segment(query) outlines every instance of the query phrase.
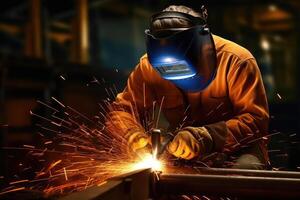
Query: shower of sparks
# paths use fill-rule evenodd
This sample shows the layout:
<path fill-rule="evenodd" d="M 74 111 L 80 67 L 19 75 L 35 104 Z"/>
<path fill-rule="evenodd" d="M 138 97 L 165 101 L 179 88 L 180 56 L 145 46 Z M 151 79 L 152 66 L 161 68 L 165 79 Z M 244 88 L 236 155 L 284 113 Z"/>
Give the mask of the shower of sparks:
<path fill-rule="evenodd" d="M 95 185 L 101 185 L 109 178 L 138 169 L 147 168 L 151 168 L 155 173 L 158 171 L 167 171 L 168 162 L 176 161 L 179 159 L 173 159 L 166 160 L 163 158 L 157 160 L 150 154 L 137 155 L 130 152 L 126 141 L 117 130 L 112 132 L 108 129 L 104 123 L 108 118 L 111 122 L 116 119 L 110 118 L 109 112 L 114 111 L 114 107 L 111 104 L 110 99 L 114 99 L 118 92 L 115 86 L 104 89 L 109 97 L 101 103 L 99 103 L 100 109 L 99 113 L 91 119 L 75 109 L 52 97 L 52 103 L 37 102 L 52 112 L 50 115 L 42 116 L 31 111 L 30 114 L 38 119 L 37 127 L 39 128 L 38 135 L 42 137 L 42 141 L 39 146 L 25 144 L 21 147 L 11 148 L 5 148 L 25 151 L 40 164 L 40 168 L 35 171 L 35 177 L 30 179 L 20 179 L 14 178 L 9 183 L 8 187 L 0 190 L 0 196 L 13 192 L 30 189 L 42 191 L 47 195 L 51 195 L 64 194 L 85 189 Z M 162 110 L 165 96 L 159 102 L 153 101 L 149 112 L 142 113 L 138 113 L 135 97 L 133 96 L 134 101 L 130 106 L 129 110 L 133 115 L 136 121 L 143 125 L 147 133 L 152 128 L 157 128 Z M 251 134 L 241 139 L 233 137 L 236 143 L 232 145 L 235 149 L 244 147 L 255 142 L 262 140 L 266 140 L 271 136 L 279 134 L 278 132 L 269 135 L 257 138 L 255 134 Z M 194 160 L 194 166 L 200 166 L 210 167 L 209 160 L 213 160 L 219 154 L 215 152 L 202 158 Z M 190 105 L 186 108 L 182 121 L 179 125 L 180 129 L 188 120 L 188 113 Z M 143 106 L 146 107 L 146 87 L 143 83 Z M 102 78 L 100 82 L 94 77 L 90 84 L 101 84 L 106 82 Z M 222 103 L 207 114 L 211 116 L 214 112 L 218 112 L 223 104 Z M 24 167 L 24 171 L 31 169 L 33 166 L 26 166 L 23 162 L 20 166 Z M 225 165 L 231 166 L 235 163 L 227 161 Z M 155 110 L 158 106 L 158 115 L 155 114 Z M 290 138 L 296 135 L 291 133 Z M 125 111 L 125 108 L 121 107 L 120 109 Z M 1 176 L 0 179 L 7 178 Z"/>
<path fill-rule="evenodd" d="M 52 102 L 45 103 L 37 100 L 38 103 L 52 112 L 47 116 L 43 116 L 31 111 L 29 113 L 37 119 L 38 135 L 42 137 L 40 145 L 35 145 L 25 144 L 20 147 L 4 147 L 1 149 L 27 151 L 30 157 L 40 163 L 40 168 L 34 169 L 36 174 L 34 178 L 20 180 L 18 175 L 10 179 L 9 186 L 0 190 L 1 195 L 23 190 L 36 190 L 43 191 L 46 196 L 65 194 L 76 191 L 80 191 L 95 185 L 100 185 L 109 178 L 138 169 L 147 168 L 151 168 L 154 170 L 162 170 L 163 166 L 161 161 L 156 160 L 149 154 L 136 155 L 128 150 L 127 141 L 117 132 L 110 132 L 104 124 L 112 107 L 110 103 L 105 100 L 100 105 L 101 111 L 95 117 L 91 119 L 83 114 L 54 97 L 52 97 Z M 144 124 L 147 128 L 144 129 L 148 131 L 153 124 L 154 118 L 148 117 Z M 137 121 L 141 121 L 137 113 L 136 105 L 131 105 L 131 110 Z M 112 99 L 117 93 L 115 87 L 106 90 Z M 27 170 L 33 168 L 23 163 L 21 166 Z M 92 81 L 99 84 L 96 78 Z"/>

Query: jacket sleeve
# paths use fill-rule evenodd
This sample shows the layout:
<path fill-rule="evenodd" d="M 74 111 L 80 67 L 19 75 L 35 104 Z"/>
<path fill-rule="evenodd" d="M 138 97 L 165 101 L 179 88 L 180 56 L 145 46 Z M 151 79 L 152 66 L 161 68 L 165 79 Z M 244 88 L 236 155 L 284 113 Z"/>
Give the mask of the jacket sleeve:
<path fill-rule="evenodd" d="M 129 77 L 127 81 L 127 85 L 123 91 L 117 95 L 116 100 L 111 104 L 109 108 L 109 112 L 106 118 L 106 128 L 110 133 L 125 136 L 127 133 L 137 131 L 145 131 L 142 125 L 146 108 L 149 107 L 149 102 L 152 102 L 152 95 L 149 88 L 148 84 L 146 84 L 142 73 L 141 64 L 138 64 Z"/>
<path fill-rule="evenodd" d="M 230 152 L 237 150 L 242 146 L 251 143 L 251 141 L 256 141 L 267 133 L 268 127 L 269 113 L 266 95 L 259 69 L 254 58 L 250 58 L 239 63 L 236 67 L 232 67 L 227 76 L 228 90 L 229 97 L 233 107 L 233 117 L 227 121 L 209 125 L 207 127 L 215 141 L 215 150 L 219 151 Z"/>

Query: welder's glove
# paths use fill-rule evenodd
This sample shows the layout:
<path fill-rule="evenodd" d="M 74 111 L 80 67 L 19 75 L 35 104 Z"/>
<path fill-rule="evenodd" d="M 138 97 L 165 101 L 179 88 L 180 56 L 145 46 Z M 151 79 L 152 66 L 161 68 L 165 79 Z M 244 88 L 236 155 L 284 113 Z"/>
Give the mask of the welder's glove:
<path fill-rule="evenodd" d="M 175 137 L 172 142 L 168 145 L 168 152 L 177 157 L 189 160 L 202 155 L 211 151 L 213 146 L 213 140 L 207 129 L 204 127 L 186 127 L 178 131 Z"/>
<path fill-rule="evenodd" d="M 144 148 L 149 144 L 150 140 L 148 135 L 142 130 L 136 130 L 134 131 L 129 131 L 125 136 L 128 142 L 128 145 L 132 151 L 136 152 L 143 149 Z"/>

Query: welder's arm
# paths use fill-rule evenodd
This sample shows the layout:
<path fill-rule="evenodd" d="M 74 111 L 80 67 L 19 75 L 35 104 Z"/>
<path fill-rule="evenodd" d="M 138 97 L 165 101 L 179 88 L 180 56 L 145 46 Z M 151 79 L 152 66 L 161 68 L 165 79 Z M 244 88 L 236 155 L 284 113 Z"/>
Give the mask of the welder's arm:
<path fill-rule="evenodd" d="M 269 115 L 266 95 L 259 69 L 254 58 L 252 58 L 244 61 L 237 66 L 232 68 L 229 72 L 227 77 L 229 97 L 232 103 L 235 115 L 227 121 L 205 126 L 211 135 L 214 141 L 214 151 L 218 151 L 231 152 L 236 150 L 240 143 L 245 144 L 251 140 L 264 136 L 267 132 Z"/>
<path fill-rule="evenodd" d="M 140 65 L 137 66 L 128 78 L 127 85 L 123 92 L 118 94 L 114 103 L 111 104 L 109 114 L 107 115 L 106 126 L 107 130 L 112 134 L 122 135 L 128 142 L 129 146 L 135 151 L 146 146 L 149 140 L 147 135 L 144 129 L 141 124 L 141 120 L 143 116 L 144 112 L 150 101 L 152 102 L 152 97 L 148 87 L 146 83 L 144 83 L 143 75 L 140 68 Z"/>

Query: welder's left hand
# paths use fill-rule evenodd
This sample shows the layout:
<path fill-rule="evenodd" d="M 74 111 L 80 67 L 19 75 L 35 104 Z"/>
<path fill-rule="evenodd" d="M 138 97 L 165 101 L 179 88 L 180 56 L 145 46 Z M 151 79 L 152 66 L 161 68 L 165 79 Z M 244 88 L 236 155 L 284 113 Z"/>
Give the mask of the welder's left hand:
<path fill-rule="evenodd" d="M 172 142 L 168 145 L 168 152 L 177 157 L 189 160 L 199 156 L 205 153 L 210 152 L 212 148 L 213 142 L 212 138 L 209 133 L 205 127 L 186 127 L 180 130 L 179 130 Z"/>
<path fill-rule="evenodd" d="M 144 130 L 132 130 L 134 131 L 129 131 L 125 136 L 125 137 L 128 141 L 128 145 L 133 152 L 137 152 L 141 150 L 146 148 L 150 141 L 149 137 L 145 132 Z"/>

